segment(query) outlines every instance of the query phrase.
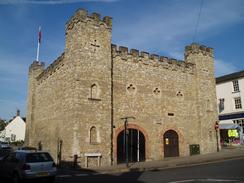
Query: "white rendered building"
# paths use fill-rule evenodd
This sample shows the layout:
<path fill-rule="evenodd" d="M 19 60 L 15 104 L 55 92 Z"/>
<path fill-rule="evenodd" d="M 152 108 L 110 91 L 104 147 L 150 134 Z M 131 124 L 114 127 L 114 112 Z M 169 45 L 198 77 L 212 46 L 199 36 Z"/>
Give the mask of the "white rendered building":
<path fill-rule="evenodd" d="M 219 116 L 219 123 L 220 133 L 223 138 L 223 134 L 224 130 L 225 130 L 227 134 L 226 135 L 230 137 L 231 136 L 229 132 L 227 131 L 233 130 L 237 130 L 238 134 L 238 138 L 236 135 L 236 139 L 239 139 L 239 143 L 243 143 L 243 139 L 244 117 L 244 71 L 239 71 L 241 72 L 238 72 L 226 75 L 216 78 L 216 84 L 217 100 Z"/>
<path fill-rule="evenodd" d="M 8 142 L 23 141 L 25 140 L 25 136 L 26 124 L 24 120 L 19 116 L 19 111 L 17 111 L 17 115 L 11 120 L 2 132 L 0 132 L 1 134 L 1 138 L 0 140 L 4 142 Z"/>

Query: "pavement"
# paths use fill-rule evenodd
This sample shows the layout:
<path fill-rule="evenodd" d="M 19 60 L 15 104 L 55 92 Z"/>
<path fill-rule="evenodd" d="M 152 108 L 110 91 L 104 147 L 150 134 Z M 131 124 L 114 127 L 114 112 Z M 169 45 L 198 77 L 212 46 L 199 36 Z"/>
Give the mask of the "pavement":
<path fill-rule="evenodd" d="M 79 170 L 74 170 L 72 171 L 81 172 L 89 172 L 92 174 L 110 174 L 114 173 L 131 172 L 153 171 L 156 171 L 165 169 L 181 167 L 190 166 L 194 166 L 202 164 L 227 160 L 233 159 L 244 158 L 244 145 L 239 145 L 241 146 L 235 146 L 224 148 L 222 148 L 219 152 L 204 154 L 190 156 L 184 157 L 180 157 L 164 158 L 163 160 L 151 161 L 142 162 L 130 163 L 127 167 L 126 164 L 121 164 L 110 166 L 97 167 L 92 169 L 90 168 Z"/>

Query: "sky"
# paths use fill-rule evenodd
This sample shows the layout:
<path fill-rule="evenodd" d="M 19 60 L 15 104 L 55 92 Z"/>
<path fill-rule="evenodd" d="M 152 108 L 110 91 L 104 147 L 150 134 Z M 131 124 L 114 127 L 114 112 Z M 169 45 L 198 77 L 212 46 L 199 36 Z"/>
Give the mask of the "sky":
<path fill-rule="evenodd" d="M 216 77 L 242 70 L 244 70 L 244 0 L 125 0 L 0 0 L 0 118 L 9 120 L 16 114 L 16 110 L 20 109 L 22 117 L 26 115 L 28 80 L 28 71 L 29 65 L 36 59 L 36 53 L 38 37 L 38 28 L 40 24 L 42 28 L 42 43 L 40 49 L 40 60 L 44 62 L 47 67 L 52 62 L 64 51 L 65 41 L 65 24 L 78 8 L 88 9 L 89 14 L 96 12 L 100 13 L 102 17 L 107 16 L 113 17 L 112 39 L 113 44 L 133 48 L 162 56 L 166 56 L 182 60 L 184 59 L 184 47 L 194 42 L 214 48 L 215 60 L 215 75 Z"/>

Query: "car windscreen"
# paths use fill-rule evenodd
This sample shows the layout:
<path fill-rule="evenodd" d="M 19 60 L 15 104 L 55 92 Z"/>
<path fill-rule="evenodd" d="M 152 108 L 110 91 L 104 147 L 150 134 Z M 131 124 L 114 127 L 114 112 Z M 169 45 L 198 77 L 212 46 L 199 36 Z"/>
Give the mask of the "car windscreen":
<path fill-rule="evenodd" d="M 0 149 L 0 157 L 3 157 L 7 155 L 11 152 L 13 151 L 10 149 Z"/>
<path fill-rule="evenodd" d="M 43 162 L 53 161 L 52 157 L 48 154 L 50 153 L 31 153 L 27 154 L 26 158 L 26 162 L 28 163 Z"/>

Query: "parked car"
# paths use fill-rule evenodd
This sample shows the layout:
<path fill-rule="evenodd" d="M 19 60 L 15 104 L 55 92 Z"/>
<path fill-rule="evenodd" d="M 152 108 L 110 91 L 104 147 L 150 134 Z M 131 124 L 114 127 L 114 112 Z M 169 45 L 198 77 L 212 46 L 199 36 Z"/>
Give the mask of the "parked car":
<path fill-rule="evenodd" d="M 5 148 L 10 147 L 9 143 L 4 142 L 0 142 L 0 149 L 3 148 Z"/>
<path fill-rule="evenodd" d="M 10 147 L 1 147 L 0 150 L 0 160 L 1 160 L 6 156 L 12 152 L 13 152 L 13 149 Z"/>
<path fill-rule="evenodd" d="M 9 178 L 13 180 L 13 182 L 17 183 L 25 179 L 37 179 L 44 178 L 48 180 L 48 182 L 54 182 L 57 171 L 55 161 L 54 163 L 53 159 L 48 152 L 38 151 L 22 150 L 18 150 L 13 152 L 12 152 L 7 156 L 3 158 L 0 162 L 0 176 L 4 176 L 5 178 Z"/>

